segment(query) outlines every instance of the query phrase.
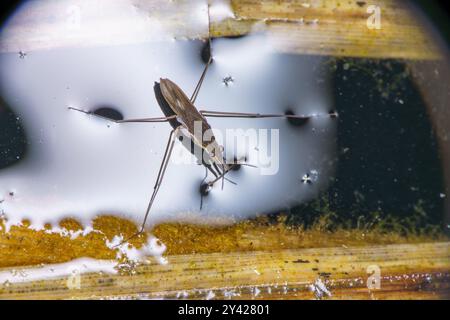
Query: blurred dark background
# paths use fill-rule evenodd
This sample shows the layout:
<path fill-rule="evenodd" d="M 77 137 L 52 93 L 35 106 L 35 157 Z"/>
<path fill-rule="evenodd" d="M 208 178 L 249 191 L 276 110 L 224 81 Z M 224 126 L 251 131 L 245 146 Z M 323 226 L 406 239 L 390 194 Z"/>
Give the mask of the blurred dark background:
<path fill-rule="evenodd" d="M 450 40 L 450 24 L 449 19 L 450 9 L 449 0 L 414 0 L 412 1 L 417 4 L 429 18 L 431 18 L 436 27 L 439 31 L 448 44 Z"/>

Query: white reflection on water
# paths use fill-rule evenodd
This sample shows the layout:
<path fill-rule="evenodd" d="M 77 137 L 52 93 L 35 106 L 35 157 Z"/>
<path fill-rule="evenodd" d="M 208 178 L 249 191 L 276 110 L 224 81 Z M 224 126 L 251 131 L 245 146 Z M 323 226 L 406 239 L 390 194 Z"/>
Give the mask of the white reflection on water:
<path fill-rule="evenodd" d="M 114 124 L 69 110 L 69 106 L 90 110 L 103 106 L 110 106 L 120 111 L 125 118 L 158 117 L 163 115 L 154 97 L 153 84 L 161 77 L 173 79 L 190 96 L 204 67 L 200 54 L 203 44 L 199 41 L 159 41 L 131 44 L 29 51 L 23 60 L 15 53 L 0 53 L 0 94 L 22 121 L 29 143 L 28 156 L 14 166 L 0 170 L 0 209 L 4 211 L 11 224 L 29 218 L 35 228 L 47 222 L 54 223 L 69 215 L 86 224 L 97 214 L 113 213 L 141 222 L 148 203 L 171 128 L 167 123 L 147 124 Z M 213 129 L 220 130 L 233 128 L 280 129 L 280 167 L 277 175 L 265 176 L 253 168 L 245 167 L 228 175 L 237 185 L 226 183 L 223 191 L 218 183 L 204 200 L 201 212 L 199 187 L 205 173 L 204 168 L 194 164 L 170 164 L 150 216 L 150 223 L 175 219 L 188 219 L 200 221 L 219 216 L 244 218 L 293 206 L 312 199 L 326 186 L 333 172 L 336 120 L 325 117 L 312 119 L 302 126 L 294 126 L 284 119 L 209 119 Z M 214 59 L 196 103 L 199 109 L 242 112 L 283 113 L 289 109 L 297 114 L 325 114 L 333 109 L 327 78 L 317 71 L 323 58 L 278 54 L 273 51 L 264 33 L 237 39 L 218 39 L 213 42 Z M 262 145 L 235 155 L 239 158 L 247 156 L 249 164 L 258 153 L 271 154 Z M 314 183 L 302 184 L 302 177 L 309 172 L 317 172 Z M 234 84 L 225 87 L 222 79 L 231 76 Z M 178 143 L 176 153 L 188 152 Z"/>

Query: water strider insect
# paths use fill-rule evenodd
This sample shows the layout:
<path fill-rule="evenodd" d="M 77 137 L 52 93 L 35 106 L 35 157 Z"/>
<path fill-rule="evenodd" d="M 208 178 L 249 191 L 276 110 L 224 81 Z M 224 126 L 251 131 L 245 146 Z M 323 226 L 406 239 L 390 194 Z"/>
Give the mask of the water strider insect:
<path fill-rule="evenodd" d="M 181 140 L 188 139 L 190 152 L 197 157 L 199 153 L 195 150 L 201 150 L 200 162 L 206 169 L 206 173 L 210 172 L 216 177 L 205 184 L 206 176 L 200 187 L 202 194 L 208 192 L 215 183 L 221 179 L 223 184 L 228 172 L 239 165 L 249 165 L 237 162 L 227 162 L 224 156 L 224 148 L 217 143 L 207 118 L 211 117 L 234 118 L 285 118 L 305 120 L 318 115 L 270 114 L 197 110 L 195 103 L 209 66 L 214 62 L 211 54 L 190 99 L 180 87 L 171 80 L 160 78 L 160 82 L 155 82 L 154 89 L 156 99 L 164 115 L 163 117 L 119 120 L 114 120 L 97 114 L 93 112 L 70 107 L 69 109 L 81 112 L 121 124 L 126 123 L 144 123 L 169 122 L 172 128 L 158 173 L 151 197 L 140 229 L 133 237 L 140 234 L 144 231 L 146 222 L 164 177 L 177 136 Z M 197 125 L 201 126 L 201 132 L 196 132 Z M 206 140 L 202 138 L 208 133 L 210 138 Z M 207 40 L 210 50 L 211 48 L 211 40 Z M 328 116 L 332 117 L 336 115 L 332 113 Z"/>

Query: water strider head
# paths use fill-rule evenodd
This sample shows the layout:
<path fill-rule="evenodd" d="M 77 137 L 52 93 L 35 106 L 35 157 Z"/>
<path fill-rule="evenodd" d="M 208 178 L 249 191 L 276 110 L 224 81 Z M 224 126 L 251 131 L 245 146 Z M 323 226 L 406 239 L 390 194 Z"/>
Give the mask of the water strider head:
<path fill-rule="evenodd" d="M 201 154 L 201 162 L 210 165 L 214 164 L 221 169 L 219 174 L 229 170 L 229 168 L 224 158 L 224 148 L 218 144 L 210 126 L 206 119 L 197 109 L 179 86 L 169 79 L 160 78 L 160 82 L 155 82 L 154 90 L 156 98 L 161 109 L 166 116 L 176 115 L 176 120 L 169 122 L 174 129 L 181 127 L 181 133 L 195 144 L 194 148 L 189 148 L 190 152 L 196 155 L 194 151 L 195 146 L 200 147 L 207 155 Z"/>

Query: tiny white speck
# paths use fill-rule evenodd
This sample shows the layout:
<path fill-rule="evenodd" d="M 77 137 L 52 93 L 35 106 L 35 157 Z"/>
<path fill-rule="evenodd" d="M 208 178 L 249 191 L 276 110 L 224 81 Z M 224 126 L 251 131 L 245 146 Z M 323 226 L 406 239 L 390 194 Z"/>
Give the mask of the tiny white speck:
<path fill-rule="evenodd" d="M 214 298 L 215 296 L 214 292 L 213 291 L 209 291 L 206 297 L 206 300 L 210 300 Z"/>

